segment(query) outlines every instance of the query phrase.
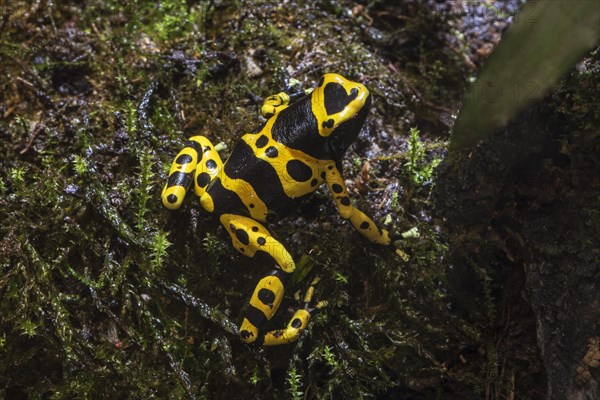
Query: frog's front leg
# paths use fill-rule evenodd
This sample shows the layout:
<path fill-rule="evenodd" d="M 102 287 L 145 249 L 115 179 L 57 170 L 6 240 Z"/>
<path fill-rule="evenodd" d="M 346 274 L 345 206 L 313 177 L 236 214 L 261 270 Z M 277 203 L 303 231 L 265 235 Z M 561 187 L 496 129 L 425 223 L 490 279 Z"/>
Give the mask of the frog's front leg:
<path fill-rule="evenodd" d="M 371 242 L 384 245 L 389 245 L 391 241 L 387 230 L 379 228 L 371 218 L 366 215 L 361 211 L 352 205 L 347 188 L 346 187 L 343 178 L 333 162 L 325 167 L 325 180 L 329 189 L 331 192 L 339 212 L 342 217 L 348 220 L 356 230 Z"/>
<path fill-rule="evenodd" d="M 178 154 L 172 164 L 169 173 L 167 182 L 164 187 L 162 193 L 162 202 L 165 207 L 172 210 L 178 209 L 181 205 L 188 190 L 193 181 L 195 194 L 200 198 L 205 192 L 206 188 L 210 182 L 218 173 L 222 167 L 223 163 L 214 146 L 206 137 L 198 135 L 191 137 L 186 145 Z"/>
<path fill-rule="evenodd" d="M 263 103 L 261 110 L 261 115 L 267 119 L 271 117 L 279 112 L 288 106 L 290 102 L 290 96 L 285 92 L 279 92 L 279 93 L 268 96 Z"/>
<path fill-rule="evenodd" d="M 310 93 L 313 89 L 301 90 L 300 87 L 301 83 L 293 78 L 288 86 L 284 91 L 268 96 L 263 103 L 261 110 L 261 115 L 268 119 L 286 108 L 289 104 Z"/>
<path fill-rule="evenodd" d="M 241 253 L 252 258 L 257 251 L 262 251 L 270 255 L 280 267 L 259 281 L 249 301 L 249 307 L 240 326 L 240 333 L 242 340 L 246 342 L 266 345 L 275 345 L 288 343 L 296 339 L 307 325 L 311 310 L 308 306 L 296 312 L 287 328 L 270 332 L 265 334 L 260 332 L 261 327 L 275 314 L 282 300 L 286 281 L 295 268 L 295 264 L 291 256 L 284 246 L 270 234 L 263 225 L 252 219 L 244 216 L 232 214 L 222 214 L 220 220 L 230 235 L 234 247 Z"/>

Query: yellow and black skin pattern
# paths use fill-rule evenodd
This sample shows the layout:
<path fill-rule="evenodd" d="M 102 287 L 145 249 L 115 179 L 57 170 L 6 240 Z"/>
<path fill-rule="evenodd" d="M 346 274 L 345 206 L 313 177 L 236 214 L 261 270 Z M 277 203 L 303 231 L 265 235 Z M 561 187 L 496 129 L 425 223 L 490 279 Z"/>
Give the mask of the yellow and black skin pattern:
<path fill-rule="evenodd" d="M 297 310 L 286 328 L 261 333 L 261 328 L 276 312 L 282 300 L 287 279 L 295 268 L 294 260 L 286 248 L 270 234 L 264 223 L 279 219 L 322 184 L 326 183 L 341 216 L 349 221 L 356 230 L 371 242 L 388 246 L 391 241 L 387 231 L 379 228 L 370 218 L 353 206 L 340 171 L 340 160 L 362 128 L 371 104 L 371 98 L 366 86 L 330 72 L 321 77 L 316 87 L 309 93 L 300 95 L 283 92 L 267 97 L 260 111 L 267 120 L 262 128 L 253 133 L 244 134 L 237 143 L 228 159 L 223 163 L 211 142 L 205 136 L 193 136 L 175 158 L 162 193 L 162 201 L 165 207 L 172 210 L 180 207 L 189 188 L 193 186 L 203 208 L 217 218 L 228 232 L 236 250 L 251 258 L 259 251 L 268 254 L 276 264 L 276 269 L 259 281 L 250 299 L 248 308 L 240 328 L 242 341 L 267 346 L 285 344 L 296 340 L 307 325 L 312 311 L 325 306 L 325 301 L 310 307 L 314 287 L 312 283 L 305 297 L 303 307 Z"/>

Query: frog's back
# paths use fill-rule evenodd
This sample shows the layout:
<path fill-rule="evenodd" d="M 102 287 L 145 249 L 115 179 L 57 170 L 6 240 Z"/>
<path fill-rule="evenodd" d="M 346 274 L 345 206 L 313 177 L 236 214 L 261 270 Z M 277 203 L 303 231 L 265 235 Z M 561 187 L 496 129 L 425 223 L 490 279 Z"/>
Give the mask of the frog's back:
<path fill-rule="evenodd" d="M 212 196 L 228 196 L 222 207 L 224 212 L 240 211 L 244 214 L 260 221 L 273 220 L 286 214 L 306 195 L 310 193 L 301 191 L 296 187 L 300 183 L 293 180 L 286 180 L 282 173 L 281 168 L 285 168 L 285 159 L 286 147 L 272 141 L 271 146 L 266 146 L 262 149 L 256 149 L 256 143 L 261 144 L 260 134 L 247 134 L 237 142 L 220 175 L 221 182 L 211 185 L 210 192 Z M 234 190 L 225 191 L 218 186 L 228 186 Z"/>
<path fill-rule="evenodd" d="M 316 190 L 325 180 L 327 171 L 332 172 L 351 142 L 355 139 L 363 124 L 370 105 L 370 95 L 364 86 L 335 74 L 326 74 L 312 93 L 276 111 L 257 132 L 244 135 L 237 143 L 218 176 L 207 190 L 212 198 L 216 214 L 233 213 L 247 215 L 260 222 L 283 216 L 302 199 Z"/>

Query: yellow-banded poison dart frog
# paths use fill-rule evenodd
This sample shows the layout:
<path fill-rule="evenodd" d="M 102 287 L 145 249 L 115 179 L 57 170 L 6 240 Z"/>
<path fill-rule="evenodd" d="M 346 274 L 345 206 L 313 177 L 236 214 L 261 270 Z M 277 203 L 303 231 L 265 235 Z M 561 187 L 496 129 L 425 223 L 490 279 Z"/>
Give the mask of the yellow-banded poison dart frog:
<path fill-rule="evenodd" d="M 261 333 L 261 328 L 276 312 L 282 300 L 286 281 L 295 268 L 294 260 L 286 248 L 271 235 L 263 223 L 282 217 L 289 210 L 324 183 L 330 190 L 340 215 L 349 221 L 356 230 L 373 243 L 388 245 L 391 241 L 387 231 L 378 227 L 369 217 L 353 206 L 341 173 L 340 163 L 342 156 L 357 136 L 364 123 L 371 104 L 370 94 L 364 85 L 349 80 L 337 74 L 329 73 L 321 77 L 316 88 L 309 93 L 296 96 L 281 92 L 266 99 L 260 111 L 267 120 L 260 130 L 242 136 L 235 146 L 229 158 L 223 163 L 211 142 L 205 136 L 193 136 L 175 158 L 162 194 L 162 202 L 167 209 L 179 208 L 192 183 L 203 208 L 220 220 L 231 237 L 235 249 L 252 258 L 258 250 L 267 253 L 277 264 L 276 269 L 259 281 L 250 299 L 248 308 L 240 328 L 242 341 L 269 346 L 293 342 L 306 327 L 313 311 L 324 306 L 325 302 L 310 306 L 316 280 L 311 284 L 304 299 L 304 306 L 295 312 L 286 328 Z"/>

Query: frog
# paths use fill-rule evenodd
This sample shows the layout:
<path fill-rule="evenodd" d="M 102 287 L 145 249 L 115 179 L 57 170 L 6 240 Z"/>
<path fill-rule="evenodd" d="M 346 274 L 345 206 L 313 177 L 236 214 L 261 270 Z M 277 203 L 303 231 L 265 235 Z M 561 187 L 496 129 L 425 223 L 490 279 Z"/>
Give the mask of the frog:
<path fill-rule="evenodd" d="M 252 258 L 259 252 L 267 254 L 276 268 L 258 281 L 248 303 L 239 331 L 240 338 L 245 343 L 266 346 L 275 346 L 295 342 L 307 327 L 312 314 L 327 305 L 326 301 L 313 302 L 314 288 L 319 279 L 312 280 L 302 303 L 284 328 L 265 331 L 264 327 L 276 313 L 282 301 L 287 283 L 296 266 L 293 258 L 288 250 L 264 225 L 281 219 L 322 185 L 326 184 L 341 217 L 350 222 L 356 231 L 372 243 L 388 246 L 393 238 L 386 229 L 382 229 L 368 216 L 353 205 L 342 174 L 342 158 L 363 127 L 372 102 L 372 97 L 366 86 L 335 73 L 325 73 L 312 90 L 289 89 L 267 97 L 262 104 L 261 113 L 266 120 L 258 130 L 242 135 L 224 163 L 211 141 L 203 135 L 192 136 L 174 159 L 161 195 L 164 207 L 171 210 L 178 209 L 192 186 L 202 208 L 221 223 L 230 236 L 233 247 L 241 254 Z"/>

